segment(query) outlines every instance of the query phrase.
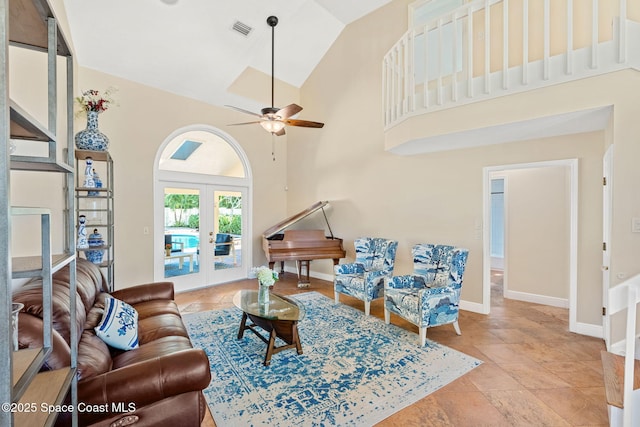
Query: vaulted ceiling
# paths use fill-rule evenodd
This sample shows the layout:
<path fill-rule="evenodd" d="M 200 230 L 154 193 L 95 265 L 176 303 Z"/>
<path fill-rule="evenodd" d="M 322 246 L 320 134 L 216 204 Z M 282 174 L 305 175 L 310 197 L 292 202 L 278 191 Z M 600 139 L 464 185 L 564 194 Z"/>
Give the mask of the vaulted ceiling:
<path fill-rule="evenodd" d="M 274 15 L 280 19 L 275 29 L 275 77 L 295 87 L 302 85 L 339 35 L 345 26 L 389 2 L 390 0 L 168 0 L 112 0 L 108 1 L 64 0 L 67 15 L 79 65 L 100 71 L 215 105 L 234 104 L 244 101 L 228 91 L 233 82 L 249 67 L 271 75 L 271 29 L 266 22 L 267 16 Z M 236 21 L 252 28 L 247 37 L 232 29 Z"/>

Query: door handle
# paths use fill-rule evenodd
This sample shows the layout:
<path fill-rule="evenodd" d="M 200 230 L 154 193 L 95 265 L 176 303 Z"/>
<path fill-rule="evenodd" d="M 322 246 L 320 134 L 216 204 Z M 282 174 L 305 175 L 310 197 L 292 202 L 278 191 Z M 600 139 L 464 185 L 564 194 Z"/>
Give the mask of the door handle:
<path fill-rule="evenodd" d="M 213 239 L 211 237 L 209 240 L 209 243 L 213 243 Z"/>

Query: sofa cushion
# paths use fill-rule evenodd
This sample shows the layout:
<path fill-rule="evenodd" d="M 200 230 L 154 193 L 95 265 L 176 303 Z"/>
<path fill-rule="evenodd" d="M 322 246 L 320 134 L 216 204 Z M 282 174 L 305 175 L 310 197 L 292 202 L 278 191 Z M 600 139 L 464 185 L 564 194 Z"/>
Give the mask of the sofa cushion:
<path fill-rule="evenodd" d="M 96 298 L 95 305 L 88 311 L 84 327 L 84 330 L 89 330 L 95 334 L 94 328 L 101 322 L 104 312 L 105 302 L 107 298 L 112 297 L 107 293 L 100 293 Z"/>
<path fill-rule="evenodd" d="M 154 316 L 164 314 L 170 314 L 180 316 L 180 312 L 176 303 L 172 300 L 154 300 L 150 301 L 141 302 L 136 304 L 132 304 L 138 313 L 139 319 L 143 319 Z"/>
<path fill-rule="evenodd" d="M 138 347 L 138 315 L 135 309 L 130 305 L 117 299 L 111 297 L 106 299 L 104 313 L 101 322 L 95 327 L 96 335 L 112 347 L 124 350 L 129 350 Z"/>
<path fill-rule="evenodd" d="M 140 344 L 138 348 L 119 354 L 113 358 L 113 362 L 112 369 L 116 369 L 136 363 L 142 362 L 153 359 L 158 358 L 181 351 L 193 348 L 189 339 L 185 337 L 177 336 L 167 336 L 145 344 Z"/>
<path fill-rule="evenodd" d="M 160 314 L 160 315 L 148 317 L 139 321 L 139 344 L 145 344 L 167 336 L 180 336 L 188 338 L 188 334 L 180 316 L 172 314 Z"/>
<path fill-rule="evenodd" d="M 105 342 L 98 338 L 92 330 L 85 330 L 82 335 L 78 348 L 77 364 L 78 380 L 90 378 L 102 374 L 111 370 L 112 366 L 112 361 L 110 351 Z"/>
<path fill-rule="evenodd" d="M 85 312 L 89 311 L 93 306 L 98 295 L 107 290 L 104 288 L 105 282 L 104 275 L 97 265 L 79 257 L 76 261 L 76 291 L 85 308 Z M 69 273 L 69 266 L 65 267 L 53 274 L 53 278 L 62 283 L 70 284 Z"/>
<path fill-rule="evenodd" d="M 69 346 L 70 344 L 70 331 L 71 327 L 70 322 L 70 293 L 69 284 L 54 279 L 52 290 L 52 326 L 62 337 Z M 23 312 L 28 313 L 40 318 L 44 317 L 43 316 L 42 291 L 43 287 L 42 279 L 33 279 L 17 289 L 13 296 L 13 301 L 24 304 Z M 80 298 L 76 298 L 76 326 L 79 338 L 82 331 L 86 318 L 86 312 L 83 304 Z"/>

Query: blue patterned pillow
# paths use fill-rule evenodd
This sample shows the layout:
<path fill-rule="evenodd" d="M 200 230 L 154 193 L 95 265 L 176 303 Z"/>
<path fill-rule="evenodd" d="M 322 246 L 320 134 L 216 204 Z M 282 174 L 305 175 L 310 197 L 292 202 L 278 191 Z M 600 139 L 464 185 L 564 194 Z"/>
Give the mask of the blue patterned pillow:
<path fill-rule="evenodd" d="M 103 316 L 101 321 L 95 328 L 96 335 L 100 338 L 107 344 L 112 347 L 124 350 L 130 350 L 138 347 L 138 312 L 130 305 L 112 297 L 108 297 L 105 302 L 105 307 Z"/>

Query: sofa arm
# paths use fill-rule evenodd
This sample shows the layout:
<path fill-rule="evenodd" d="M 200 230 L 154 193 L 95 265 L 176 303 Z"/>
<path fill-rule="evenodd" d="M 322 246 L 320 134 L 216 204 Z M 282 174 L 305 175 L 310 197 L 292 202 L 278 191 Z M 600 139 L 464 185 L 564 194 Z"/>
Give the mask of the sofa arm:
<path fill-rule="evenodd" d="M 156 282 L 154 283 L 144 284 L 118 290 L 111 293 L 114 298 L 124 301 L 132 305 L 148 301 L 160 299 L 170 300 L 174 300 L 174 287 L 173 282 Z"/>
<path fill-rule="evenodd" d="M 78 387 L 78 395 L 79 401 L 89 405 L 102 405 L 107 404 L 110 409 L 113 403 L 121 403 L 141 407 L 165 398 L 193 391 L 201 391 L 209 385 L 211 379 L 208 358 L 202 349 L 189 349 L 140 362 L 131 364 L 79 382 Z"/>

